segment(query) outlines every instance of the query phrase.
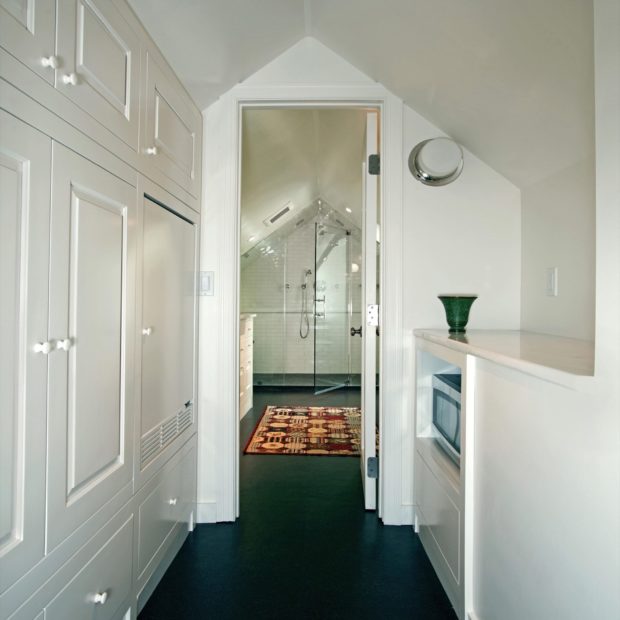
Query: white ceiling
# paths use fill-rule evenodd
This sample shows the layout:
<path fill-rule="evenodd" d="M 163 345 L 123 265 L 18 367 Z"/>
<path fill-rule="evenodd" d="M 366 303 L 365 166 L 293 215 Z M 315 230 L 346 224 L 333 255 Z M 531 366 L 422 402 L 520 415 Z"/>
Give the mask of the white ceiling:
<path fill-rule="evenodd" d="M 281 225 L 298 218 L 305 208 L 320 199 L 361 229 L 362 173 L 365 145 L 365 112 L 360 109 L 248 109 L 244 111 L 242 130 L 241 239 L 241 253 L 245 252 L 271 234 Z M 278 212 L 287 204 L 292 206 L 291 212 L 272 226 L 265 226 L 264 220 Z"/>
<path fill-rule="evenodd" d="M 520 187 L 524 187 L 589 156 L 593 150 L 593 20 L 590 0 L 263 0 L 129 0 L 201 109 L 306 35 L 313 36 L 374 79 L 384 84 L 404 101 Z"/>

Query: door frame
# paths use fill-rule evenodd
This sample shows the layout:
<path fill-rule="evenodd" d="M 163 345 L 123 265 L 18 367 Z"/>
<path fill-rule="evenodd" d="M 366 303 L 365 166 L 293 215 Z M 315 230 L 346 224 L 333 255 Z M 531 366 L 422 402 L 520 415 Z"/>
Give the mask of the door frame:
<path fill-rule="evenodd" d="M 381 263 L 380 418 L 379 479 L 378 510 L 384 523 L 397 525 L 413 523 L 413 506 L 406 501 L 409 495 L 403 469 L 410 459 L 413 444 L 407 439 L 409 431 L 404 371 L 404 352 L 407 345 L 403 324 L 402 250 L 403 242 L 403 102 L 379 84 L 343 86 L 278 86 L 274 87 L 239 85 L 225 96 L 218 117 L 218 139 L 228 147 L 218 153 L 218 189 L 211 194 L 205 183 L 203 234 L 210 224 L 217 230 L 219 252 L 215 260 L 219 301 L 214 312 L 209 310 L 209 322 L 216 322 L 209 347 L 217 352 L 217 365 L 212 358 L 204 361 L 203 370 L 217 373 L 218 385 L 210 384 L 218 395 L 208 395 L 209 408 L 215 408 L 215 430 L 218 440 L 216 502 L 200 507 L 202 492 L 199 488 L 198 521 L 234 521 L 239 515 L 239 318 L 240 242 L 241 137 L 242 110 L 247 107 L 275 108 L 370 107 L 380 110 L 381 195 Z M 199 473 L 206 470 L 208 456 L 202 448 L 199 455 Z M 209 142 L 205 122 L 204 142 Z M 216 441 L 205 438 L 212 449 Z"/>

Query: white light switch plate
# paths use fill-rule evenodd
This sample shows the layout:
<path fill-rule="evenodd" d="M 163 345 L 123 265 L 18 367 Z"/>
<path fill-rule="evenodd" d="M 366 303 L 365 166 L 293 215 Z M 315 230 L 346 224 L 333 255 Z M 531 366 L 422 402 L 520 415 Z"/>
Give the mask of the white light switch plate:
<path fill-rule="evenodd" d="M 549 267 L 546 271 L 546 284 L 545 291 L 547 296 L 556 297 L 558 296 L 558 267 Z"/>
<path fill-rule="evenodd" d="M 199 282 L 198 291 L 200 296 L 214 296 L 214 271 L 199 271 Z"/>

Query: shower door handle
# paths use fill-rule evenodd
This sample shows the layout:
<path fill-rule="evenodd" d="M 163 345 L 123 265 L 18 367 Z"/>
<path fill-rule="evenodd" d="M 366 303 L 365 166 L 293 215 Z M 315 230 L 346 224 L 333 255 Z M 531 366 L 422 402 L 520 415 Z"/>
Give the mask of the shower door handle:
<path fill-rule="evenodd" d="M 361 325 L 359 329 L 356 329 L 352 327 L 350 329 L 350 334 L 352 337 L 356 335 L 359 335 L 361 338 L 362 332 L 362 327 Z"/>

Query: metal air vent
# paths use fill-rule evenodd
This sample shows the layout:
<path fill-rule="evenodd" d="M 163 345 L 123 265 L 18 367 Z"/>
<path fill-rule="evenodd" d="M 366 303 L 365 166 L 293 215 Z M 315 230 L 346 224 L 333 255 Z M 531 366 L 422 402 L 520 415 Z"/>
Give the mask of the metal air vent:
<path fill-rule="evenodd" d="M 263 223 L 267 226 L 271 226 L 279 220 L 290 212 L 293 208 L 293 203 L 289 202 L 284 205 L 284 207 L 264 220 L 263 219 Z"/>

